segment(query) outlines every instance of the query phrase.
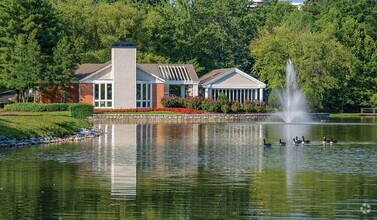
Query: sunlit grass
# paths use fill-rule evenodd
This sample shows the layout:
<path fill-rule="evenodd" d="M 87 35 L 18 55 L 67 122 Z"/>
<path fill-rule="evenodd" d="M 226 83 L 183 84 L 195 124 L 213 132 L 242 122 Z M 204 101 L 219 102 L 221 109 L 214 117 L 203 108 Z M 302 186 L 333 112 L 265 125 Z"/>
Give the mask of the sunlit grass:
<path fill-rule="evenodd" d="M 360 117 L 360 113 L 331 113 L 330 116 L 330 118 L 356 118 Z"/>
<path fill-rule="evenodd" d="M 62 137 L 66 135 L 70 135 L 75 133 L 81 128 L 85 128 L 90 126 L 90 123 L 85 120 L 73 118 L 69 117 L 69 112 L 6 112 L 2 111 L 0 114 L 0 134 L 9 138 L 21 139 L 28 138 L 32 136 L 38 137 L 41 136 L 49 136 Z"/>

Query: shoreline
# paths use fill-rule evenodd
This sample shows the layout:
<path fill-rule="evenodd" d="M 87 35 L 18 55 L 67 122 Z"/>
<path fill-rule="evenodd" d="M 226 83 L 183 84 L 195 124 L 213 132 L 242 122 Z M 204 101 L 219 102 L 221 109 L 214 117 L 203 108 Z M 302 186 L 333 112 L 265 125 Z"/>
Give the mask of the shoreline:
<path fill-rule="evenodd" d="M 0 135 L 0 149 L 2 148 L 23 147 L 21 146 L 43 145 L 47 144 L 60 143 L 71 142 L 80 141 L 85 139 L 97 137 L 103 134 L 104 132 L 100 129 L 94 126 L 93 127 L 87 128 L 82 128 L 77 132 L 73 135 L 67 135 L 63 137 L 55 137 L 49 136 L 37 137 L 33 137 L 26 139 L 20 139 L 20 140 L 8 138 L 2 135 Z"/>
<path fill-rule="evenodd" d="M 253 114 L 165 114 L 158 114 L 154 115 L 150 114 L 94 114 L 86 119 L 89 121 L 94 122 L 104 122 L 118 123 L 116 122 L 125 123 L 202 123 L 231 122 L 257 122 L 264 121 L 274 115 L 271 113 L 255 113 Z M 41 136 L 43 137 L 32 137 L 25 139 L 14 139 L 1 135 L 0 136 L 0 148 L 7 148 L 47 144 L 71 142 L 80 141 L 85 139 L 97 137 L 103 134 L 105 132 L 95 126 L 88 128 L 82 128 L 73 135 L 67 135 L 63 137 Z M 311 115 L 312 119 L 318 121 L 329 120 L 329 113 L 313 113 Z"/>
<path fill-rule="evenodd" d="M 247 113 L 245 114 L 154 114 L 156 115 L 150 114 L 94 114 L 90 117 L 87 118 L 92 122 L 101 121 L 109 121 L 114 122 L 119 121 L 131 123 L 167 123 L 182 122 L 193 123 L 197 122 L 199 123 L 222 122 L 256 122 L 265 121 L 275 115 L 272 113 Z M 330 118 L 329 113 L 311 113 L 310 115 L 313 120 L 318 121 L 328 121 Z"/>

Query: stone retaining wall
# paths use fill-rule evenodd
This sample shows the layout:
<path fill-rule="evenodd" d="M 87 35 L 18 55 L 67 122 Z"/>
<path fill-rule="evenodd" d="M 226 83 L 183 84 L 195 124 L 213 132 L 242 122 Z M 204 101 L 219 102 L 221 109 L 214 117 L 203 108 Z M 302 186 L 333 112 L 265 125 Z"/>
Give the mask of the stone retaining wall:
<path fill-rule="evenodd" d="M 274 114 L 270 113 L 261 113 L 259 114 L 95 114 L 89 118 L 93 121 L 110 121 L 113 123 L 117 121 L 127 123 L 169 123 L 184 122 L 188 123 L 193 122 L 201 123 L 212 122 L 247 122 L 266 121 Z M 311 115 L 314 121 L 329 120 L 329 113 L 313 113 Z"/>

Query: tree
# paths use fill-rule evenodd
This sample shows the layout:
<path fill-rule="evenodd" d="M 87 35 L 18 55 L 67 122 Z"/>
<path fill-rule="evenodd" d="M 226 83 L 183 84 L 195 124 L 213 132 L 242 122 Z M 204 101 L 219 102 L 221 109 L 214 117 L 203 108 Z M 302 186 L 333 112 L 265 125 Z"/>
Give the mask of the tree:
<path fill-rule="evenodd" d="M 73 45 L 69 41 L 67 37 L 63 37 L 58 43 L 56 47 L 54 48 L 53 53 L 53 65 L 52 65 L 48 75 L 46 75 L 45 80 L 42 84 L 45 89 L 51 89 L 54 91 L 59 91 L 62 98 L 61 102 L 65 102 L 65 97 L 71 85 L 71 83 L 74 78 L 74 73 L 77 68 L 77 58 L 75 55 Z"/>
<path fill-rule="evenodd" d="M 312 105 L 318 107 L 328 104 L 327 96 L 329 90 L 334 90 L 332 95 L 340 96 L 340 99 L 345 99 L 347 93 L 343 92 L 354 78 L 355 74 L 355 65 L 357 65 L 357 59 L 330 35 L 325 33 L 313 33 L 308 31 L 296 32 L 285 26 L 274 28 L 271 33 L 265 29 L 260 32 L 259 38 L 252 42 L 250 46 L 251 52 L 256 59 L 254 70 L 259 72 L 260 76 L 263 81 L 268 81 L 269 88 L 274 89 L 285 84 L 285 64 L 288 59 L 292 59 L 294 65 L 297 72 L 297 80 Z M 341 105 L 340 100 L 332 106 Z"/>
<path fill-rule="evenodd" d="M 23 0 L 13 1 L 7 0 L 0 3 L 0 65 L 0 84 L 6 85 L 10 89 L 15 89 L 20 92 L 22 96 L 24 90 L 32 88 L 35 89 L 39 80 L 44 77 L 39 74 L 46 72 L 51 64 L 52 52 L 59 38 L 58 33 L 62 30 L 55 15 L 55 11 L 47 0 Z"/>
<path fill-rule="evenodd" d="M 19 34 L 14 41 L 15 45 L 7 51 L 7 58 L 8 62 L 3 66 L 2 73 L 0 76 L 3 83 L 7 88 L 11 89 L 15 89 L 17 92 L 17 101 L 18 103 L 21 99 L 24 103 L 26 101 L 25 96 L 27 90 L 32 89 L 36 91 L 38 85 L 41 78 L 42 72 L 41 56 L 40 47 L 35 38 L 33 33 L 27 39 L 27 36 L 23 34 Z"/>

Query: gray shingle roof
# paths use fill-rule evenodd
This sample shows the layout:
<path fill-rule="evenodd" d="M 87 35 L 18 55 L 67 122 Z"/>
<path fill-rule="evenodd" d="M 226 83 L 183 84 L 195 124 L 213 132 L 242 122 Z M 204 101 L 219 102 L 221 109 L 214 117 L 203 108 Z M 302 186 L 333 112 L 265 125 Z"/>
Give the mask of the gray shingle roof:
<path fill-rule="evenodd" d="M 200 76 L 199 82 L 200 80 L 200 84 L 203 84 L 215 78 L 219 77 L 224 74 L 231 70 L 232 69 L 234 68 L 224 68 L 222 69 L 216 69 L 211 71 L 207 73 L 201 77 Z"/>
<path fill-rule="evenodd" d="M 199 82 L 199 79 L 193 65 L 189 64 L 137 64 L 137 68 L 138 67 L 146 71 L 155 75 L 156 76 L 165 80 L 188 81 Z M 75 73 L 76 79 L 80 80 L 105 67 L 111 64 L 111 60 L 107 62 L 102 64 L 83 64 L 79 66 Z"/>
<path fill-rule="evenodd" d="M 80 80 L 99 70 L 106 66 L 110 65 L 111 63 L 111 61 L 108 61 L 108 62 L 100 64 L 82 64 L 78 66 L 80 67 L 76 70 L 75 75 L 75 77 L 79 80 Z"/>

